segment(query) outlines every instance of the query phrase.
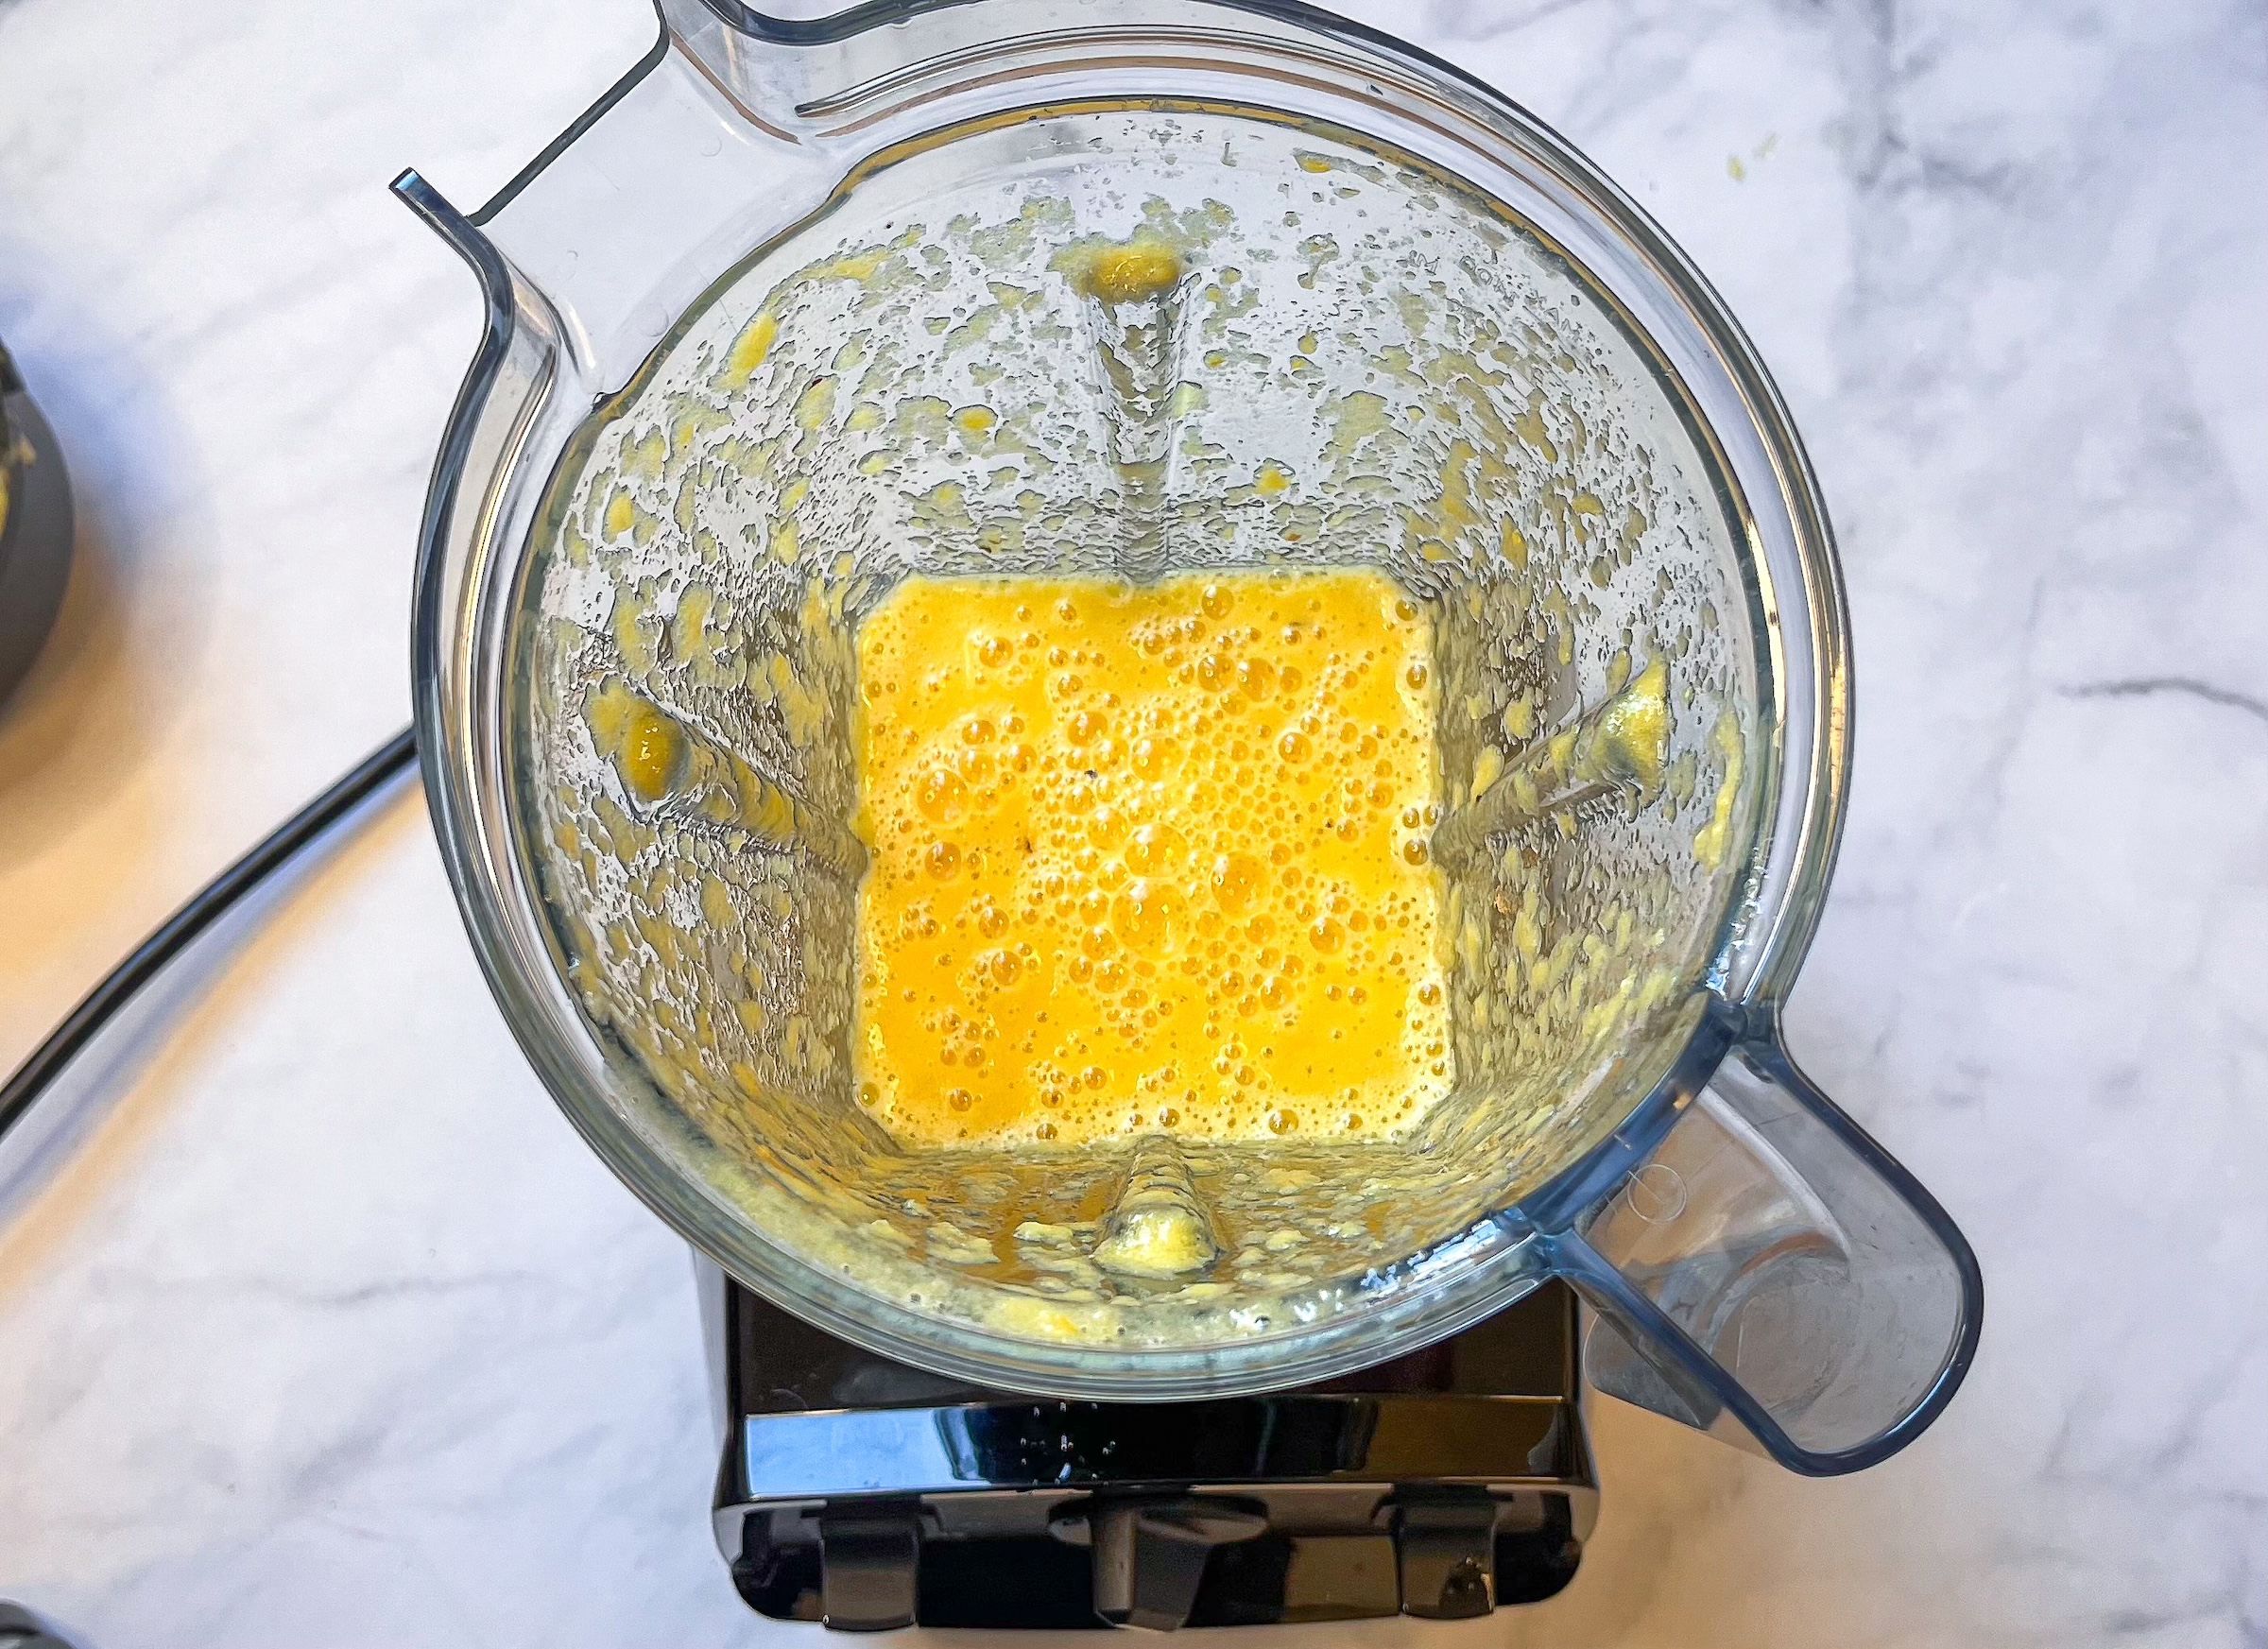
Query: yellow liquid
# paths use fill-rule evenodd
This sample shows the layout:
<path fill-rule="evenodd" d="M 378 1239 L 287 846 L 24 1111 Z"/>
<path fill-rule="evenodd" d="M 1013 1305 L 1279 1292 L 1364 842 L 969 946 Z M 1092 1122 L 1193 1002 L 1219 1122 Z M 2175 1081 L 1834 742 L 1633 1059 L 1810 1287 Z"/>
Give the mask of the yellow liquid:
<path fill-rule="evenodd" d="M 1216 1139 L 1376 1136 L 1404 1126 L 1449 1085 L 1437 882 L 1424 845 L 1437 810 L 1430 626 L 1418 607 L 1383 575 L 1366 571 L 1186 575 L 1143 588 L 1086 578 L 908 579 L 859 629 L 861 827 L 873 857 L 860 898 L 858 1070 L 861 1104 L 908 1143 L 1083 1140 L 1154 1131 Z"/>

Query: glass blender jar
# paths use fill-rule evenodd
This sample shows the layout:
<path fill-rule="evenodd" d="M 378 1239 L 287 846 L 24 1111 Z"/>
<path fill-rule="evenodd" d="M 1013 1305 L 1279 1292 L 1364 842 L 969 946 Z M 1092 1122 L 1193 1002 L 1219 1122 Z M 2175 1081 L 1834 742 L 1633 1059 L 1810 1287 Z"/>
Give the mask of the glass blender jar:
<path fill-rule="evenodd" d="M 489 325 L 444 436 L 424 526 L 414 637 L 419 736 L 436 826 L 467 924 L 507 1022 L 569 1118 L 638 1195 L 737 1279 L 839 1337 L 900 1361 L 1011 1391 L 1130 1400 L 1225 1396 L 1326 1379 L 1448 1336 L 1560 1275 L 1596 1312 L 1586 1366 L 1597 1387 L 1819 1475 L 1864 1468 L 1917 1435 L 1951 1396 L 1976 1346 L 1982 1282 L 1968 1245 L 1932 1197 L 1801 1075 L 1783 1050 L 1778 1015 L 1824 901 L 1843 807 L 1851 686 L 1841 583 L 1814 479 L 1761 363 L 1699 274 L 1612 183 L 1532 117 L 1443 62 L 1321 11 L 1263 0 L 969 0 L 791 19 L 720 0 L 660 0 L 663 33 L 644 60 L 483 210 L 462 216 L 412 172 L 395 187 L 480 276 Z M 856 1104 L 856 625 L 905 576 L 1072 572 L 1143 582 L 1191 570 L 1382 568 L 1433 624 L 1451 1091 L 1391 1139 L 1186 1140 L 1156 1125 L 1097 1144 L 907 1149 Z M 1197 1256 L 1178 1272 L 1121 1263 L 1130 1234 L 1164 1228 Z M 1116 248 L 1154 276 L 1098 282 L 1092 258 Z"/>

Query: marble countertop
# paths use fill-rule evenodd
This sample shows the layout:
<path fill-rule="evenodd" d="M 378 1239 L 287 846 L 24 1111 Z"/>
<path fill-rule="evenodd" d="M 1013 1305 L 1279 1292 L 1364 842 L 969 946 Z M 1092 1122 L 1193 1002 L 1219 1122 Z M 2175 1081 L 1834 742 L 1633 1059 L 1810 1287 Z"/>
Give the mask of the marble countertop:
<path fill-rule="evenodd" d="M 1598 158 L 1696 258 L 1755 335 L 1804 429 L 1839 526 L 1854 611 L 1861 688 L 1850 828 L 1831 904 L 1789 1016 L 1796 1053 L 1956 1213 L 1983 1256 L 1992 1306 L 1967 1388 L 1923 1441 L 1871 1473 L 1807 1482 L 1611 1403 L 1599 1405 L 1603 1518 L 1578 1581 L 1555 1601 L 1461 1626 L 1295 1631 L 1280 1640 L 1750 1649 L 1910 1645 L 2259 1649 L 2268 1627 L 2268 35 L 2251 0 L 2096 7 L 2019 0 L 1368 0 L 1353 9 L 1501 85 Z M 688 1255 L 577 1142 L 517 1055 L 473 967 L 418 798 L 405 792 L 202 947 L 76 1070 L 0 1211 L 0 1586 L 95 1644 L 674 1644 L 779 1640 L 732 1595 L 706 1527 L 713 1459 Z M 654 25 L 640 2 L 0 0 L 0 326 L 76 467 L 81 555 L 60 631 L 23 695 L 0 711 L 0 1064 L 12 1063 L 106 967 L 208 875 L 405 719 L 408 575 L 428 464 L 480 321 L 472 281 L 384 188 L 409 163 L 461 204 L 481 200 L 644 50 Z"/>

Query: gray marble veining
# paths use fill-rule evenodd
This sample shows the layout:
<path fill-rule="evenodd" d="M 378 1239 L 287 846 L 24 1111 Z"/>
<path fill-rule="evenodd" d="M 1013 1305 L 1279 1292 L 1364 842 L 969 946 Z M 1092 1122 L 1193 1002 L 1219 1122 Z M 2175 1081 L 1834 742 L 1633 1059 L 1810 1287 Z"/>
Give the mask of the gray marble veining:
<path fill-rule="evenodd" d="M 1584 146 L 1688 249 L 1758 339 L 1813 449 L 1842 539 L 1857 636 L 1859 709 L 1850 829 L 1829 914 L 1789 1015 L 1797 1056 L 1947 1201 L 1982 1252 L 1991 1303 L 1967 1390 L 1928 1438 L 1874 1473 L 1806 1483 L 1608 1403 L 1597 1414 L 1606 1510 L 1578 1583 L 1548 1606 L 1425 1635 L 1447 1644 L 2259 1648 L 2268 1630 L 2268 39 L 2258 6 L 1727 0 L 1414 0 L 1352 8 L 1500 85 Z M 0 1225 L 0 1585 L 98 1643 L 678 1643 L 766 1637 L 730 1595 L 704 1527 L 713 1451 L 685 1254 L 583 1151 L 520 1061 L 479 984 L 414 799 L 233 927 L 92 1060 L 65 1097 L 72 1132 Z M 11 1059 L 177 898 L 404 716 L 406 576 L 426 466 L 478 321 L 470 282 L 382 189 L 413 162 L 461 203 L 490 191 L 643 49 L 652 26 L 638 0 L 559 7 L 405 0 L 351 9 L 0 0 L 0 327 L 74 455 L 88 528 L 60 639 L 0 724 L 0 1059 Z M 1386 1641 L 1373 1627 L 1280 1639 Z"/>

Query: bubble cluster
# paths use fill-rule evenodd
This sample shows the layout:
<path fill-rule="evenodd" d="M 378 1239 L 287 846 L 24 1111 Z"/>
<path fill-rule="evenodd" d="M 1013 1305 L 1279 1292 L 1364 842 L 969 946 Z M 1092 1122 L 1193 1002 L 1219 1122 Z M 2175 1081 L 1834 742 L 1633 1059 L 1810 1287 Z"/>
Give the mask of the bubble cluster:
<path fill-rule="evenodd" d="M 1437 883 L 1424 846 L 1439 807 L 1425 613 L 1382 573 L 1185 575 L 1145 588 L 1079 579 L 908 579 L 860 627 L 861 782 L 872 867 L 861 896 L 861 1102 L 899 1136 L 917 1142 L 1040 1139 L 1069 1142 L 1155 1129 L 1216 1138 L 1361 1136 L 1400 1128 L 1449 1085 Z"/>

